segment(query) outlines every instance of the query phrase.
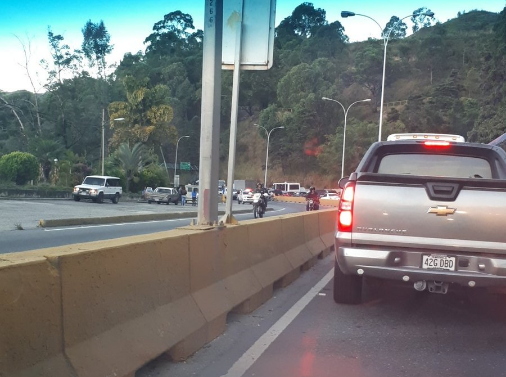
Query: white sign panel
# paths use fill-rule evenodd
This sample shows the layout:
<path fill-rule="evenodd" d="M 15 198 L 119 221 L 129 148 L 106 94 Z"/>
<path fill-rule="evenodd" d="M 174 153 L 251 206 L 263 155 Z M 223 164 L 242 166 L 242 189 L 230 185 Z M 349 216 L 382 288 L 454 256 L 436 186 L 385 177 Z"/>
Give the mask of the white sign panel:
<path fill-rule="evenodd" d="M 266 70 L 271 68 L 273 61 L 273 50 L 275 27 L 275 18 L 276 0 L 224 0 L 223 7 L 224 16 L 223 21 L 222 67 L 222 69 L 233 70 L 234 66 L 236 31 L 236 26 L 238 21 L 241 8 L 241 3 L 243 3 L 243 18 L 242 33 L 241 56 L 241 69 L 246 70 Z"/>

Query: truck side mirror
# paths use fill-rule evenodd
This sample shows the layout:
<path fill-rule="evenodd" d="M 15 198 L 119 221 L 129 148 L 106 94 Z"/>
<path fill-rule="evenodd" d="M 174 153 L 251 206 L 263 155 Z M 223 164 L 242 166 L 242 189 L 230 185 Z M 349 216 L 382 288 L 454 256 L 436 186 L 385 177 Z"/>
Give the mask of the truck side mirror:
<path fill-rule="evenodd" d="M 348 183 L 349 179 L 349 177 L 344 177 L 340 179 L 338 183 L 339 188 L 344 189 L 345 185 Z"/>

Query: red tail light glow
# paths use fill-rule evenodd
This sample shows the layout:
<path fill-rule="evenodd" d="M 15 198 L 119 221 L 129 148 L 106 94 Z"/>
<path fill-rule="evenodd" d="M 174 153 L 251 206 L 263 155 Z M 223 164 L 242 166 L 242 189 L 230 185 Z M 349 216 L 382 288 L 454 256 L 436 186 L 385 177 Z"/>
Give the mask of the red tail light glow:
<path fill-rule="evenodd" d="M 337 230 L 341 232 L 351 232 L 353 223 L 353 202 L 354 198 L 355 182 L 348 182 L 345 187 L 340 200 L 338 212 Z"/>
<path fill-rule="evenodd" d="M 436 141 L 433 140 L 429 141 L 425 141 L 424 144 L 425 146 L 430 147 L 448 147 L 450 146 L 450 142 L 446 141 Z"/>

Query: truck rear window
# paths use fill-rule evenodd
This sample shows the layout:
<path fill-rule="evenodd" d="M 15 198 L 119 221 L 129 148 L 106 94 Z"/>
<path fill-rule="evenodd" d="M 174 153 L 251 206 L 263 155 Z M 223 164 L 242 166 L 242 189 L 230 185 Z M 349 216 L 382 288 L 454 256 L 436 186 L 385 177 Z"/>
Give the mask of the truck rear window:
<path fill-rule="evenodd" d="M 489 162 L 485 159 L 477 157 L 460 156 L 441 154 L 394 154 L 384 156 L 381 160 L 379 164 L 377 173 L 384 174 L 402 174 L 426 176 L 433 176 L 463 178 L 492 178 L 492 170 Z"/>

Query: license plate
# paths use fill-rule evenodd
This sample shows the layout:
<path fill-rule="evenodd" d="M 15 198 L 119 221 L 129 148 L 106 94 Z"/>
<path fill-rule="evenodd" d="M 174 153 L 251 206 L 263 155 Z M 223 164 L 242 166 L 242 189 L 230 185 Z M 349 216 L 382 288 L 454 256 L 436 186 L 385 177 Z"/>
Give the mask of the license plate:
<path fill-rule="evenodd" d="M 455 257 L 450 257 L 443 255 L 422 255 L 422 268 L 425 269 L 442 270 L 455 271 L 456 259 Z"/>

